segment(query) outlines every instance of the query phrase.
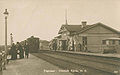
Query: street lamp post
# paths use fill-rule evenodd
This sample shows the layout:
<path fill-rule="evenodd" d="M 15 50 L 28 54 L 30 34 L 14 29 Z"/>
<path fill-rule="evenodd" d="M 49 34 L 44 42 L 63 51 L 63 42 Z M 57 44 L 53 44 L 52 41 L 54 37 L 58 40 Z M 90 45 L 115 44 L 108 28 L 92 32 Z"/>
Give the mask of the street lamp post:
<path fill-rule="evenodd" d="M 7 50 L 7 17 L 9 13 L 8 12 L 6 8 L 4 13 L 3 13 L 5 16 L 5 53 Z"/>
<path fill-rule="evenodd" d="M 11 39 L 11 47 L 13 43 L 13 38 L 12 34 L 13 36 L 12 32 L 10 35 Z"/>
<path fill-rule="evenodd" d="M 5 16 L 5 45 L 4 58 L 4 65 L 3 69 L 6 69 L 5 65 L 7 64 L 7 17 L 9 13 L 8 12 L 6 8 L 4 13 L 3 13 Z"/>

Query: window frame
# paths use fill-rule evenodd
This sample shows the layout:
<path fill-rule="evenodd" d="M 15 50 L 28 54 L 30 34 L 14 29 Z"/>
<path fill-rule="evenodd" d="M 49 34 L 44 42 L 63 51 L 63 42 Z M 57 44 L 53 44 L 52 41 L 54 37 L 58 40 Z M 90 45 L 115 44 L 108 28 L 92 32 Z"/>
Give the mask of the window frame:
<path fill-rule="evenodd" d="M 105 45 L 106 45 L 106 40 L 102 40 L 102 44 Z"/>

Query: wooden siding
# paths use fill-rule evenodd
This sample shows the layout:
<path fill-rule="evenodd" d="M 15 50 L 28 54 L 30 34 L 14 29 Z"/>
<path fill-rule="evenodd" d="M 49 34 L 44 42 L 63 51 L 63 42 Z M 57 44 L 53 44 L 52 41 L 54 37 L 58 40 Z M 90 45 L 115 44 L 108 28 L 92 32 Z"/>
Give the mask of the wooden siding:
<path fill-rule="evenodd" d="M 102 52 L 102 47 L 101 49 L 102 44 L 102 40 L 104 40 L 108 38 L 115 37 L 120 37 L 120 35 L 112 31 L 101 26 L 96 26 L 98 27 L 91 28 L 91 29 L 84 32 L 78 35 L 75 35 L 76 38 L 77 36 L 77 40 L 78 40 L 76 44 L 81 43 L 82 45 L 82 38 L 83 36 L 87 36 L 87 45 L 88 51 L 93 52 Z M 79 52 L 79 48 L 75 48 L 78 49 Z M 74 39 L 76 39 L 75 37 Z"/>

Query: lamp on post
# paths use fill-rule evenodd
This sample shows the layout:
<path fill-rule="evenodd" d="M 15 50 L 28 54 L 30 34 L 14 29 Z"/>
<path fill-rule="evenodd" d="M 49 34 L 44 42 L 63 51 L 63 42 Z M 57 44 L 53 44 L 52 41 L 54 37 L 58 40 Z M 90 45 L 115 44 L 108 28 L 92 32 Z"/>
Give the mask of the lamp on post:
<path fill-rule="evenodd" d="M 4 58 L 4 69 L 6 69 L 5 65 L 7 62 L 7 18 L 9 13 L 8 12 L 6 8 L 4 13 L 3 13 L 5 16 L 5 48 L 4 55 L 5 53 Z"/>
<path fill-rule="evenodd" d="M 12 32 L 10 35 L 11 39 L 11 47 L 13 43 L 13 38 L 12 34 L 13 36 Z"/>
<path fill-rule="evenodd" d="M 6 8 L 4 13 L 3 13 L 5 16 L 5 53 L 7 50 L 7 18 L 9 13 L 8 12 Z"/>

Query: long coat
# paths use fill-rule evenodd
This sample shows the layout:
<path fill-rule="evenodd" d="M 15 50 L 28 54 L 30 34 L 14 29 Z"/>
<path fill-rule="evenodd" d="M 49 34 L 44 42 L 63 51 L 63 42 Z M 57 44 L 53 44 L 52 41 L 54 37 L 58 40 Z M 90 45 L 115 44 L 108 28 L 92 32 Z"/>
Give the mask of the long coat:
<path fill-rule="evenodd" d="M 10 51 L 11 57 L 11 59 L 17 59 L 17 52 L 15 44 L 14 46 L 13 44 Z"/>
<path fill-rule="evenodd" d="M 21 45 L 18 46 L 18 47 L 20 58 L 24 58 L 24 51 Z"/>
<path fill-rule="evenodd" d="M 29 46 L 27 45 L 24 46 L 25 55 L 28 55 L 29 53 Z"/>

